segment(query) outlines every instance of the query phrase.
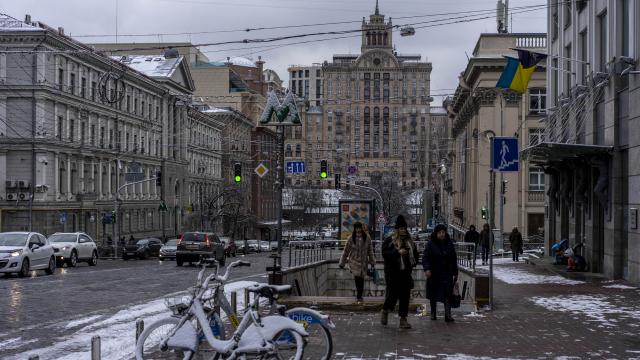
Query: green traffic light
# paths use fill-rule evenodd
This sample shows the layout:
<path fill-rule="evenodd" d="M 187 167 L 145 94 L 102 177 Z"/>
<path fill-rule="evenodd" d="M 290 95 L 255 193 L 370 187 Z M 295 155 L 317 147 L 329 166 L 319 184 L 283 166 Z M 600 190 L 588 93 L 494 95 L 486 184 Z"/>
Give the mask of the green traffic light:
<path fill-rule="evenodd" d="M 321 172 L 320 175 L 320 177 L 324 179 L 325 178 L 327 178 L 327 173 L 325 172 Z"/>
<path fill-rule="evenodd" d="M 241 182 L 241 176 L 237 175 L 235 177 L 235 182 Z"/>

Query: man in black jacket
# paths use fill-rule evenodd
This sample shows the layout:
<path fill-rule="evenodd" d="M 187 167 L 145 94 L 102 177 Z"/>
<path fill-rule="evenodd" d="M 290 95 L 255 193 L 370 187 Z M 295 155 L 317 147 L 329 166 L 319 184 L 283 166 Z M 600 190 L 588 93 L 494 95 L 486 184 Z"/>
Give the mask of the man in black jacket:
<path fill-rule="evenodd" d="M 477 252 L 479 240 L 479 234 L 476 230 L 476 229 L 475 225 L 470 225 L 469 229 L 465 234 L 464 238 L 464 242 L 468 243 L 472 243 L 475 244 L 474 251 L 474 257 L 473 255 L 474 260 L 474 262 L 477 257 Z M 469 260 L 470 258 L 470 253 L 469 255 Z"/>

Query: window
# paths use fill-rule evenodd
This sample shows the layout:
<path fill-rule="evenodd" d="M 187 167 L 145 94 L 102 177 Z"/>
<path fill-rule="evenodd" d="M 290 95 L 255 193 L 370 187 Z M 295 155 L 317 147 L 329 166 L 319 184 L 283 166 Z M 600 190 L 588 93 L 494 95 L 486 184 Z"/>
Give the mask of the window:
<path fill-rule="evenodd" d="M 62 140 L 63 138 L 63 118 L 62 116 L 58 116 L 57 127 L 57 133 L 56 135 L 58 140 Z"/>
<path fill-rule="evenodd" d="M 85 122 L 81 122 L 80 127 L 80 142 L 83 146 L 85 142 L 85 126 L 86 126 Z"/>
<path fill-rule="evenodd" d="M 296 145 L 295 156 L 297 157 L 301 157 L 301 145 L 299 144 Z"/>
<path fill-rule="evenodd" d="M 598 18 L 598 51 L 599 67 L 601 72 L 606 72 L 606 65 L 608 57 L 608 30 L 607 28 L 608 24 L 607 17 L 607 13 L 605 10 Z"/>
<path fill-rule="evenodd" d="M 73 119 L 70 119 L 69 122 L 69 141 L 73 142 L 74 140 L 74 134 L 75 130 L 74 126 L 75 124 Z"/>
<path fill-rule="evenodd" d="M 128 132 L 126 133 L 125 142 L 126 140 L 125 145 L 125 151 L 128 151 L 129 149 L 130 136 Z"/>
<path fill-rule="evenodd" d="M 60 90 L 64 90 L 64 70 L 62 69 L 58 69 L 58 89 Z"/>
<path fill-rule="evenodd" d="M 572 6 L 572 2 L 570 1 L 565 1 L 564 8 L 564 29 L 568 28 L 571 24 Z"/>
<path fill-rule="evenodd" d="M 75 96 L 75 91 L 76 83 L 75 74 L 71 73 L 73 74 L 70 74 L 70 83 L 69 87 L 71 94 L 74 94 Z"/>
<path fill-rule="evenodd" d="M 633 43 L 634 39 L 632 37 L 633 20 L 633 16 L 635 9 L 632 8 L 631 3 L 632 0 L 622 0 L 622 9 L 621 13 L 622 19 L 622 39 L 621 55 L 630 57 L 632 54 L 631 50 L 633 47 Z"/>
<path fill-rule="evenodd" d="M 292 149 L 291 144 L 287 144 L 286 147 L 285 156 L 287 157 L 291 157 L 292 155 Z"/>
<path fill-rule="evenodd" d="M 543 128 L 533 128 L 529 129 L 529 146 L 533 146 L 543 142 L 545 141 L 544 130 Z"/>
<path fill-rule="evenodd" d="M 545 187 L 545 179 L 544 170 L 539 167 L 529 167 L 529 191 L 544 191 Z"/>
<path fill-rule="evenodd" d="M 86 97 L 86 92 L 87 80 L 84 76 L 81 80 L 81 83 L 80 96 L 84 98 Z"/>
<path fill-rule="evenodd" d="M 96 100 L 97 90 L 97 83 L 96 81 L 92 81 L 91 84 L 91 97 L 92 101 L 94 101 Z"/>
<path fill-rule="evenodd" d="M 529 114 L 545 114 L 546 110 L 546 89 L 530 89 L 529 98 Z"/>
<path fill-rule="evenodd" d="M 292 71 L 291 73 L 291 77 L 294 78 L 296 78 L 296 71 Z"/>
<path fill-rule="evenodd" d="M 564 88 L 564 92 L 567 96 L 570 94 L 572 75 L 572 61 L 570 60 L 566 60 L 565 63 L 565 69 L 564 75 L 565 73 Z M 564 55 L 566 59 L 572 59 L 572 48 L 571 44 L 570 44 L 565 47 L 565 55 Z"/>
<path fill-rule="evenodd" d="M 309 70 L 305 70 L 305 77 L 307 77 L 308 79 L 309 75 Z"/>
<path fill-rule="evenodd" d="M 576 50 L 580 52 L 580 58 L 578 59 L 582 61 L 580 64 L 581 68 L 581 76 L 580 81 L 582 85 L 586 84 L 587 77 L 588 75 L 587 70 L 588 68 L 586 63 L 588 60 L 588 45 L 587 30 L 583 30 L 579 35 L 579 48 L 580 49 Z"/>
<path fill-rule="evenodd" d="M 92 146 L 95 146 L 96 144 L 96 134 L 95 130 L 96 130 L 95 124 L 92 124 L 90 127 L 90 142 Z"/>

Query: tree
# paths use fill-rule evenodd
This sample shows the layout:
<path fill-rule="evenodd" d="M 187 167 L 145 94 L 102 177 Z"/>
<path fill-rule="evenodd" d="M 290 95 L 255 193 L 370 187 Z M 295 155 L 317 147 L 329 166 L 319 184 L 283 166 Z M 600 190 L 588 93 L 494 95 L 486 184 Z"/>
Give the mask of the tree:
<path fill-rule="evenodd" d="M 398 177 L 389 172 L 383 172 L 381 173 L 374 173 L 371 177 L 371 182 L 370 186 L 378 191 L 383 200 L 382 211 L 388 216 L 393 216 L 401 214 L 407 216 L 409 208 L 407 201 L 408 195 L 398 180 Z"/>
<path fill-rule="evenodd" d="M 314 230 L 319 225 L 322 218 L 316 214 L 321 214 L 322 209 L 325 207 L 323 196 L 323 190 L 319 189 L 292 189 L 293 197 L 293 209 L 296 209 L 291 220 L 296 222 L 299 226 L 308 230 Z"/>

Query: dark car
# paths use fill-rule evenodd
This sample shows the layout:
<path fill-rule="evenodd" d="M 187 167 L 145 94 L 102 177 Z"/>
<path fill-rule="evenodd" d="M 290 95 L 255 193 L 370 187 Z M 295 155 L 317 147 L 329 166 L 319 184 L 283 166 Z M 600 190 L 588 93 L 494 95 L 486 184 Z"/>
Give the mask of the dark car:
<path fill-rule="evenodd" d="M 185 232 L 178 242 L 176 254 L 176 262 L 177 266 L 182 266 L 184 262 L 196 262 L 203 258 L 213 258 L 217 260 L 221 266 L 224 266 L 226 259 L 224 245 L 216 234 L 212 233 L 196 232 Z"/>
<path fill-rule="evenodd" d="M 154 238 L 147 238 L 149 239 L 134 240 L 130 240 L 125 246 L 122 257 L 124 261 L 132 258 L 145 259 L 152 256 L 159 256 L 159 251 L 163 244 L 162 244 L 161 240 Z"/>
<path fill-rule="evenodd" d="M 234 240 L 228 237 L 220 237 L 221 242 L 224 244 L 225 254 L 226 257 L 236 257 L 238 249 Z"/>

